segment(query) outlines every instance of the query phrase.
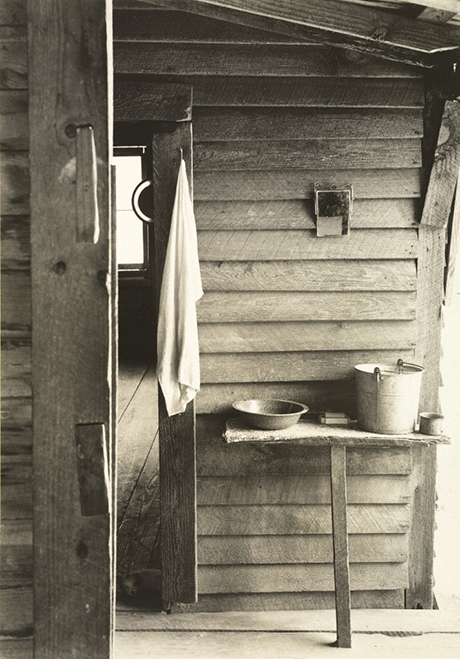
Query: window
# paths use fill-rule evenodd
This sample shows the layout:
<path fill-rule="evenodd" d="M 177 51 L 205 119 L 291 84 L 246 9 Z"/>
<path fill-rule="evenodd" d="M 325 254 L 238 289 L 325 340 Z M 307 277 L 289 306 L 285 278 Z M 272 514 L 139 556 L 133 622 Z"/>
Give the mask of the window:
<path fill-rule="evenodd" d="M 147 266 L 147 229 L 144 224 L 135 214 L 132 208 L 131 201 L 134 189 L 143 180 L 142 169 L 143 148 L 115 148 L 114 163 L 116 167 L 116 211 L 117 259 L 119 270 L 127 272 L 133 272 L 145 271 Z"/>

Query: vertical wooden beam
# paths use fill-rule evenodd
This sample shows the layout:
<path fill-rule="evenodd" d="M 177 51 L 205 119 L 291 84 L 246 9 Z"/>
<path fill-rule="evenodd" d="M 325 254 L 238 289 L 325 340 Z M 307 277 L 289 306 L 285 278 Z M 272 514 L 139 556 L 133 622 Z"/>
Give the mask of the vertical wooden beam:
<path fill-rule="evenodd" d="M 110 0 L 32 0 L 28 2 L 29 46 L 32 284 L 33 344 L 34 567 L 34 653 L 39 658 L 107 659 L 111 656 L 113 624 L 113 527 L 111 510 L 113 427 L 111 416 L 113 405 L 113 309 L 111 302 L 114 272 L 110 256 L 109 105 L 109 90 Z M 77 204 L 77 189 L 83 194 L 81 175 L 85 177 L 91 171 L 92 201 L 84 204 L 84 219 Z M 86 227 L 96 229 L 99 217 L 99 235 L 93 230 L 89 241 L 78 242 L 77 227 L 82 220 Z M 83 130 L 92 148 L 77 149 L 77 134 Z M 102 501 L 90 501 L 99 491 Z"/>
<path fill-rule="evenodd" d="M 196 601 L 197 592 L 196 521 L 196 485 L 195 408 L 194 401 L 190 402 L 184 413 L 168 417 L 163 396 L 160 389 L 159 396 L 159 426 L 162 582 L 162 595 L 165 602 L 173 603 L 178 602 L 188 603 Z M 161 283 L 180 161 L 182 148 L 187 167 L 189 183 L 192 183 L 192 131 L 190 123 L 177 124 L 173 132 L 157 134 L 152 139 L 153 183 L 154 205 L 153 240 L 151 258 L 154 266 L 155 280 L 156 308 L 158 312 Z"/>
<path fill-rule="evenodd" d="M 420 411 L 439 411 L 441 335 L 446 229 L 450 213 L 460 162 L 460 108 L 457 102 L 446 101 L 439 130 L 434 121 L 424 127 L 431 130 L 426 136 L 425 159 L 433 159 L 419 231 L 419 256 L 417 264 L 417 333 L 416 362 L 424 366 L 420 403 Z M 430 609 L 433 605 L 433 569 L 436 489 L 436 446 L 413 450 L 413 487 L 414 495 L 409 546 L 409 587 L 406 593 L 406 608 L 419 608 Z M 434 109 L 432 118 L 439 115 L 439 95 L 434 95 L 431 99 Z M 437 146 L 431 157 L 435 134 L 437 137 Z"/>
<path fill-rule="evenodd" d="M 351 648 L 351 609 L 347 520 L 346 468 L 346 446 L 331 446 L 330 450 L 332 527 L 334 572 L 337 631 L 337 647 Z"/>

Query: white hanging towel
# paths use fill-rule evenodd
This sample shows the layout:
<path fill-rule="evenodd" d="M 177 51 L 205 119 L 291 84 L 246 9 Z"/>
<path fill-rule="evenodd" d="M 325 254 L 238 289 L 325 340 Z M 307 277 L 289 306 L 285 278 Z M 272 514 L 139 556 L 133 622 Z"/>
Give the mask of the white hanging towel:
<path fill-rule="evenodd" d="M 195 396 L 200 387 L 199 349 L 196 310 L 196 303 L 203 294 L 199 265 L 195 219 L 188 185 L 185 161 L 182 159 L 179 171 L 161 288 L 157 340 L 157 352 L 158 356 L 157 375 L 165 399 L 167 411 L 170 416 L 183 412 L 188 404 Z"/>

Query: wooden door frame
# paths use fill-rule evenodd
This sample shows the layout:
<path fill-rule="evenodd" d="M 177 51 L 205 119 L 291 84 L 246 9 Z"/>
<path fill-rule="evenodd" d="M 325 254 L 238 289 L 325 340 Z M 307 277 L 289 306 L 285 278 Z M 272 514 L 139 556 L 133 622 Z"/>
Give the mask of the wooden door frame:
<path fill-rule="evenodd" d="M 77 659 L 109 659 L 112 655 L 114 623 L 114 468 L 114 430 L 116 341 L 113 328 L 116 322 L 114 264 L 112 245 L 110 172 L 111 144 L 111 0 L 32 0 L 28 1 L 29 96 L 31 188 L 33 439 L 34 503 L 34 657 L 54 659 L 71 656 Z"/>

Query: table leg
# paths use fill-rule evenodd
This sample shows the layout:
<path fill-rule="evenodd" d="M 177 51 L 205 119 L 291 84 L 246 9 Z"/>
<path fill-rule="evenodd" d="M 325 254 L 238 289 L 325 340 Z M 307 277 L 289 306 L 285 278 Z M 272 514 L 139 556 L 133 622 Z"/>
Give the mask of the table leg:
<path fill-rule="evenodd" d="M 331 496 L 332 518 L 333 554 L 334 568 L 335 592 L 337 631 L 337 647 L 351 648 L 351 618 L 349 564 L 347 524 L 346 469 L 346 446 L 331 446 L 330 452 L 331 466 Z"/>

